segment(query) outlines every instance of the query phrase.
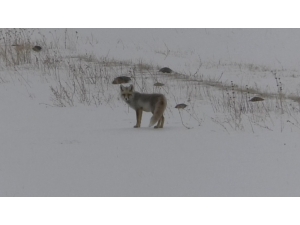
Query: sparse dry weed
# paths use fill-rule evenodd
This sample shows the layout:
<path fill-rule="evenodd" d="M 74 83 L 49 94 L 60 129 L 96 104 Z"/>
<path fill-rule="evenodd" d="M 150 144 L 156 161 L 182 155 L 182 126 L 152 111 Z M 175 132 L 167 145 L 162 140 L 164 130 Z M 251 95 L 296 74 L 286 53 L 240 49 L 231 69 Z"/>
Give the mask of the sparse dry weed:
<path fill-rule="evenodd" d="M 72 39 L 66 30 L 64 37 L 58 37 L 56 33 L 52 33 L 53 39 L 49 44 L 42 36 L 40 40 L 31 41 L 31 33 L 24 29 L 1 29 L 0 34 L 1 43 L 0 48 L 1 67 L 12 68 L 17 71 L 22 71 L 25 66 L 40 73 L 41 77 L 46 77 L 52 94 L 51 98 L 54 105 L 62 107 L 73 106 L 78 104 L 93 105 L 106 105 L 112 108 L 119 95 L 119 89 L 111 83 L 115 77 L 124 75 L 130 77 L 137 91 L 150 93 L 157 92 L 165 94 L 169 99 L 166 113 L 168 117 L 173 116 L 174 105 L 182 101 L 188 103 L 188 107 L 180 112 L 181 123 L 187 127 L 195 127 L 186 124 L 181 113 L 187 115 L 191 123 L 201 126 L 205 121 L 201 104 L 210 105 L 210 112 L 206 112 L 213 123 L 220 125 L 227 133 L 231 130 L 243 131 L 249 128 L 254 132 L 257 128 L 271 130 L 278 124 L 274 121 L 279 118 L 281 131 L 285 128 L 284 124 L 288 123 L 295 127 L 299 127 L 300 98 L 299 94 L 287 95 L 284 91 L 284 86 L 280 78 L 280 71 L 273 71 L 262 65 L 231 63 L 206 63 L 199 59 L 199 65 L 196 71 L 185 74 L 175 72 L 171 74 L 162 74 L 158 72 L 159 65 L 150 65 L 141 60 L 136 63 L 129 60 L 122 61 L 107 57 L 99 58 L 92 54 L 68 54 L 68 50 L 76 48 L 77 39 Z M 274 93 L 268 90 L 264 90 L 256 86 L 238 85 L 233 82 L 222 82 L 221 80 L 225 75 L 224 71 L 216 73 L 215 76 L 207 76 L 206 71 L 210 69 L 227 68 L 234 65 L 241 73 L 246 70 L 255 73 L 272 73 L 277 87 L 277 92 Z M 45 50 L 41 52 L 32 52 L 32 45 L 40 42 Z M 250 97 L 261 96 L 264 101 L 250 102 Z M 166 45 L 166 51 L 159 53 L 169 57 L 170 51 Z M 6 80 L 0 76 L 0 82 Z"/>

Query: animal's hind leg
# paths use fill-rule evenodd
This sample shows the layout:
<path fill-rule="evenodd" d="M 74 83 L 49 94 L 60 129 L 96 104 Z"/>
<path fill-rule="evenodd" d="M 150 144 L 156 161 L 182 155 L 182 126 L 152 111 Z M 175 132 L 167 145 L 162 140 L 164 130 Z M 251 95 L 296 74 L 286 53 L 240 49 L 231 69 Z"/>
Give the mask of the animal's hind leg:
<path fill-rule="evenodd" d="M 163 114 L 160 120 L 160 128 L 163 128 L 164 124 L 164 119 L 165 121 Z"/>
<path fill-rule="evenodd" d="M 158 122 L 157 124 L 158 125 L 153 128 L 163 128 L 164 122 L 164 116 L 161 116 L 161 117 Z"/>
<path fill-rule="evenodd" d="M 159 119 L 157 125 L 153 127 L 156 128 L 160 128 L 161 119 Z"/>

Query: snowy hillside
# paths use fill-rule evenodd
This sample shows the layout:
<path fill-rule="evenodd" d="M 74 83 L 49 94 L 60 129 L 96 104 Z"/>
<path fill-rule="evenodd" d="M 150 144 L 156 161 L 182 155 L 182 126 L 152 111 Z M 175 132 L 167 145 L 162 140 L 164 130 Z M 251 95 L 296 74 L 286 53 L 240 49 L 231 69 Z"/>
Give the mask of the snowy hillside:
<path fill-rule="evenodd" d="M 0 33 L 0 93 L 2 122 L 0 160 L 0 196 L 300 196 L 299 163 L 300 157 L 298 137 L 300 133 L 299 59 L 300 49 L 298 42 L 300 31 L 296 29 L 156 29 L 24 29 L 2 29 Z M 142 128 L 134 129 L 136 113 L 119 98 L 120 87 L 111 83 L 114 78 L 121 75 L 130 76 L 137 92 L 158 92 L 166 95 L 168 104 L 165 114 L 165 129 L 147 128 L 152 113 L 143 113 Z M 165 66 L 170 67 L 174 73 L 166 74 L 158 71 Z M 187 108 L 178 110 L 174 107 L 181 102 L 187 104 Z M 43 49 L 38 52 L 31 50 L 36 44 Z M 261 97 L 263 101 L 251 102 L 252 97 Z M 154 86 L 158 81 L 165 86 Z"/>

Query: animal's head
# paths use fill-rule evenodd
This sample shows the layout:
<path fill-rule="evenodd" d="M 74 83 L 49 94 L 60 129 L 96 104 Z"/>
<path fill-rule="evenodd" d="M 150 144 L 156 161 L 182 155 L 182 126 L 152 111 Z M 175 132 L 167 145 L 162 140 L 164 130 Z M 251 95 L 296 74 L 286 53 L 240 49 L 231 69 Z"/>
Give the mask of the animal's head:
<path fill-rule="evenodd" d="M 121 95 L 121 96 L 125 101 L 129 101 L 130 98 L 132 98 L 134 90 L 134 88 L 132 84 L 130 86 L 126 87 L 122 85 L 120 85 Z"/>

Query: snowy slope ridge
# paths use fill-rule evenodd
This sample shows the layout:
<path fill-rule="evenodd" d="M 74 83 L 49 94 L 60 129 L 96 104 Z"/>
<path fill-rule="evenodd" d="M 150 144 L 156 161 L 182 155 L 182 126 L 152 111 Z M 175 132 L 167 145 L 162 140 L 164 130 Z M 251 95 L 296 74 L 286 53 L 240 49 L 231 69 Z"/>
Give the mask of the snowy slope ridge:
<path fill-rule="evenodd" d="M 84 29 L 74 30 L 13 30 L 3 29 L 0 34 L 7 39 L 1 43 L 0 99 L 2 120 L 0 160 L 0 196 L 300 196 L 299 163 L 300 158 L 298 138 L 300 130 L 297 80 L 300 75 L 294 57 L 285 55 L 283 50 L 298 54 L 292 46 L 299 30 L 210 30 L 199 29 L 127 30 Z M 112 80 L 119 75 L 129 75 L 137 90 L 143 92 L 159 92 L 165 94 L 168 100 L 165 129 L 147 128 L 151 114 L 143 113 L 142 128 L 134 129 L 135 113 L 119 98 L 119 85 L 112 85 Z M 18 51 L 12 45 L 16 41 L 20 44 L 43 46 L 41 52 L 33 52 L 28 48 Z M 161 66 L 170 66 L 175 72 L 170 75 L 158 72 Z M 250 98 L 260 95 L 266 100 L 259 102 L 249 102 Z M 186 103 L 188 108 L 180 110 L 174 108 L 177 103 Z M 157 82 L 165 83 L 161 88 L 152 85 Z M 277 59 L 268 57 L 271 51 Z M 260 52 L 259 57 L 253 57 Z"/>

